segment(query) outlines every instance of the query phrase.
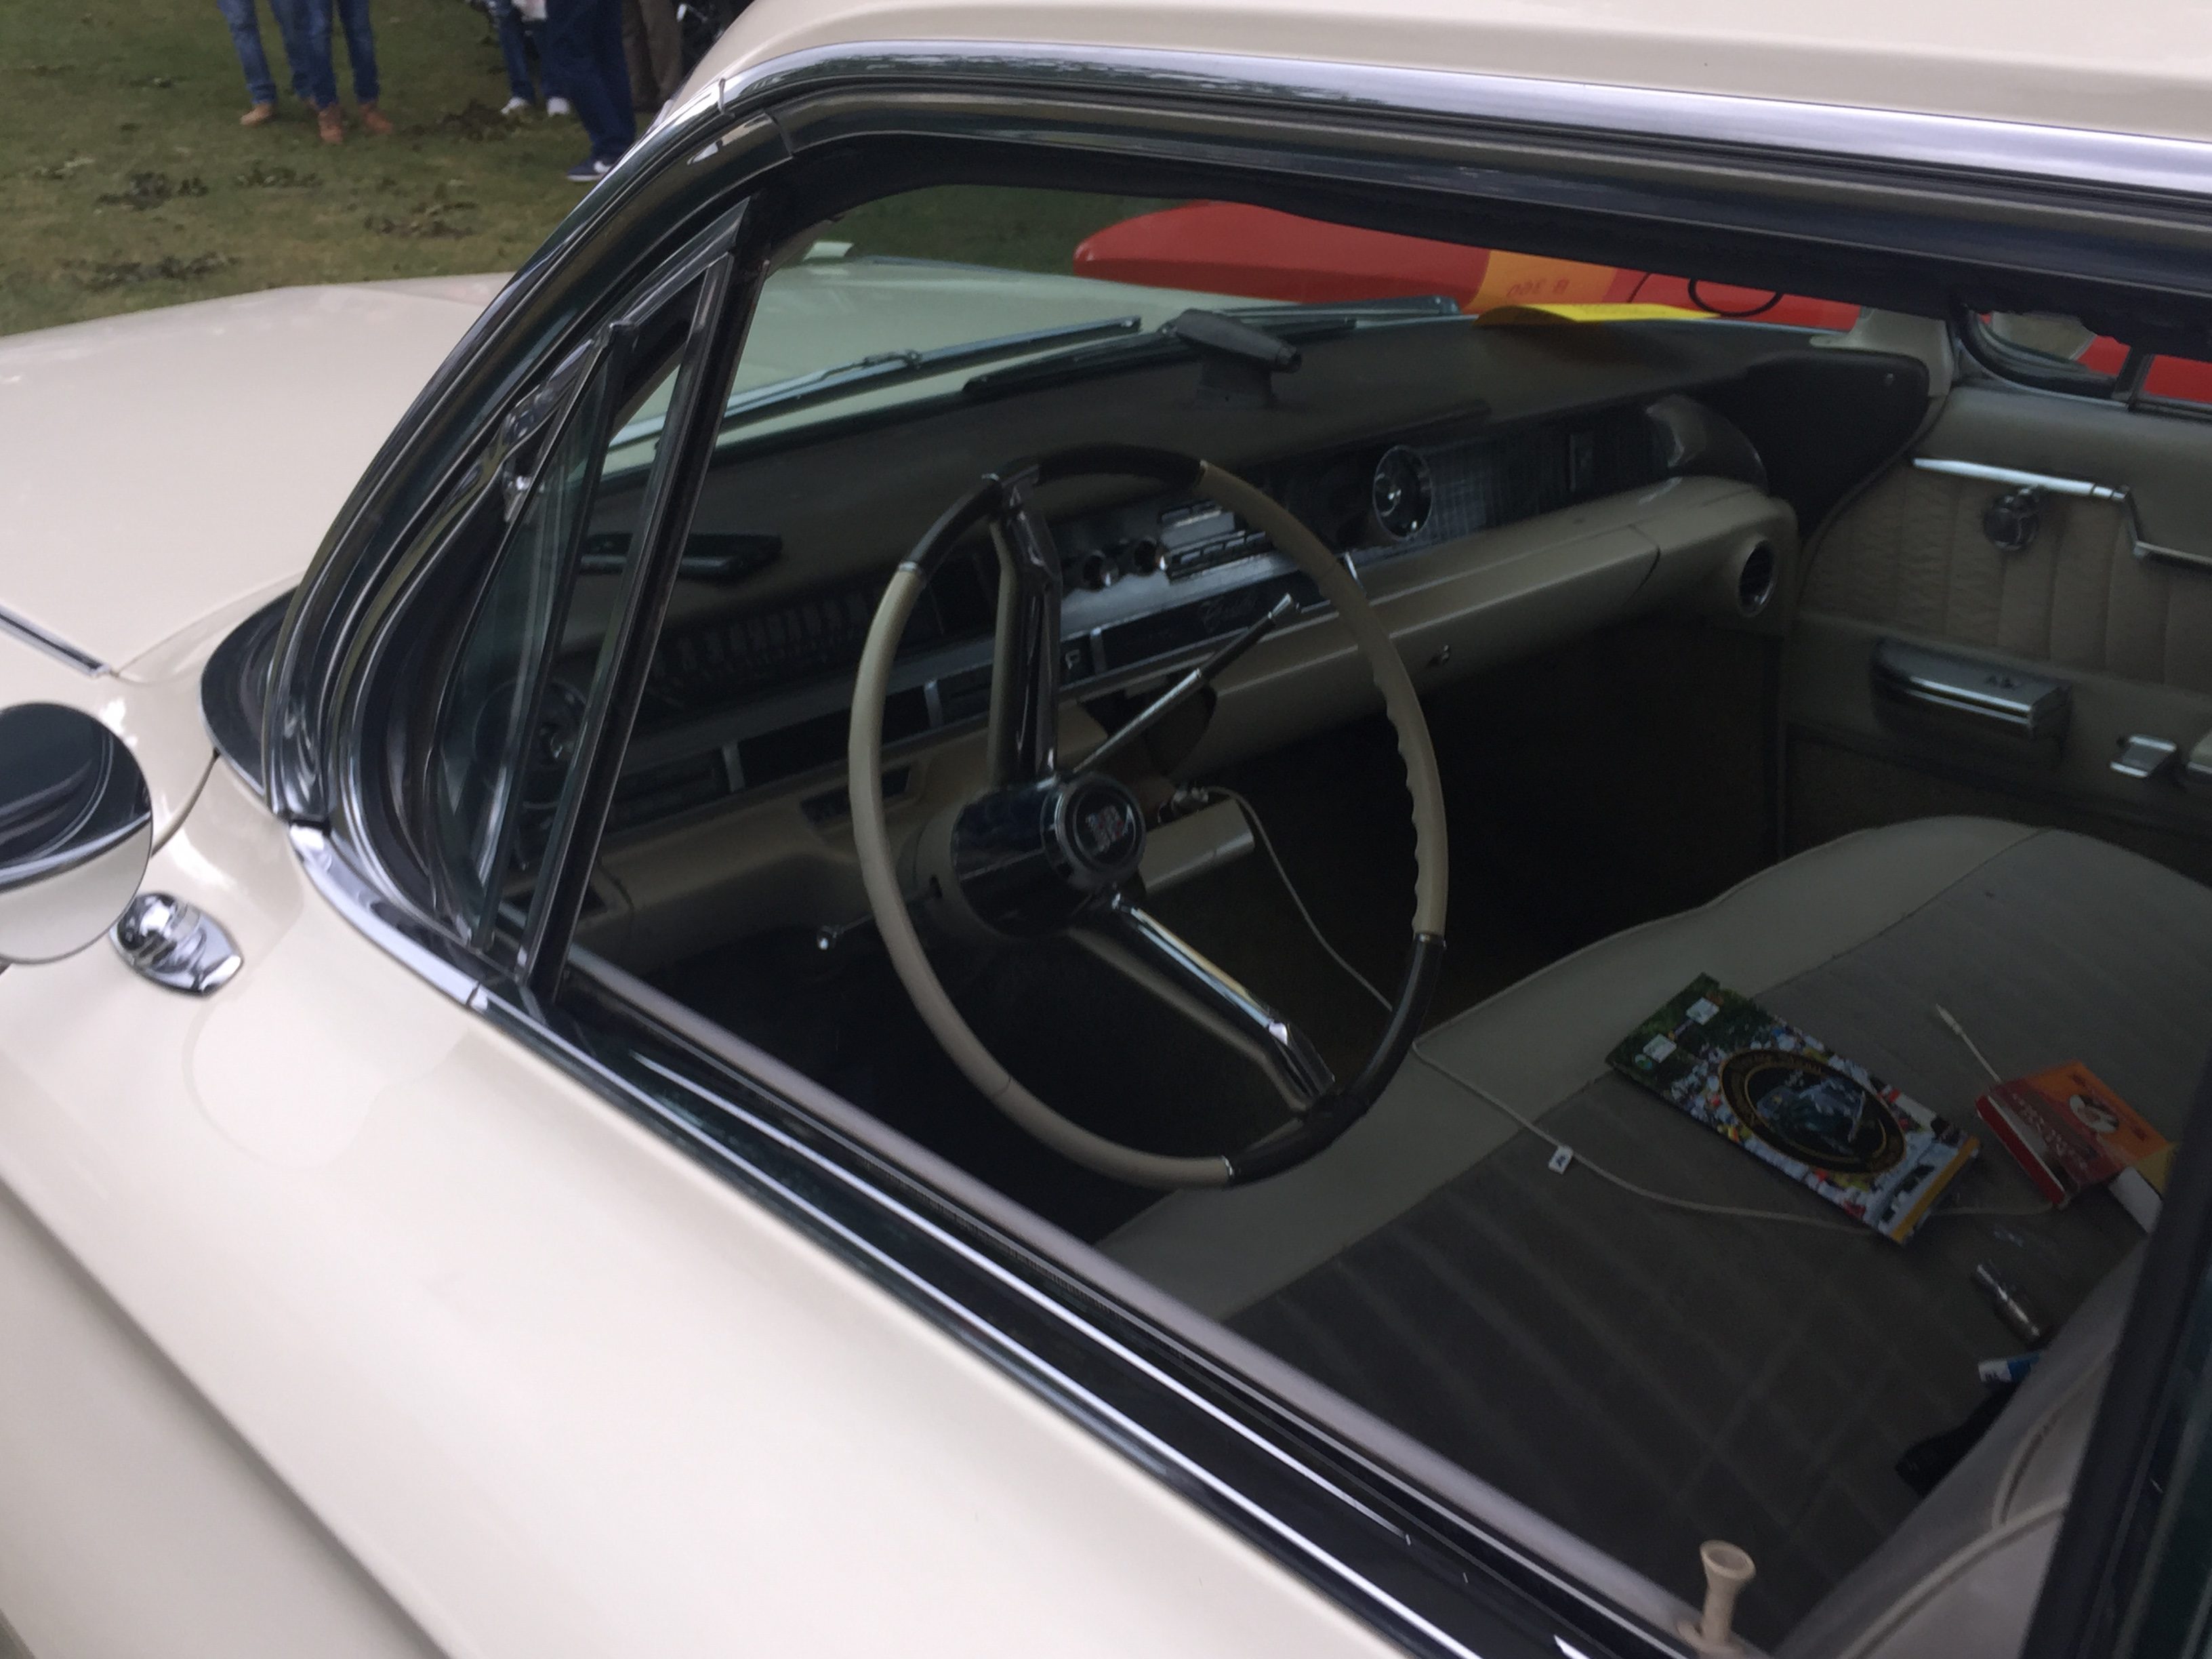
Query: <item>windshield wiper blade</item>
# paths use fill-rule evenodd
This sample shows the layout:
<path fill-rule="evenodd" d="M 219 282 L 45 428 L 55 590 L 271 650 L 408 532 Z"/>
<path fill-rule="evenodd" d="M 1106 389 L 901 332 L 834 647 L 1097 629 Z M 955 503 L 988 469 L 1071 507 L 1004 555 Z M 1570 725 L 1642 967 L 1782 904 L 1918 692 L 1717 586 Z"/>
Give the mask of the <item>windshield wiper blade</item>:
<path fill-rule="evenodd" d="M 1092 321 L 1052 326 L 938 348 L 882 353 L 765 384 L 732 395 L 723 408 L 723 426 L 767 411 L 783 413 L 883 386 L 923 378 L 1055 347 L 1136 334 L 1142 325 L 1141 316 L 1132 314 Z M 610 447 L 619 447 L 659 434 L 665 422 L 664 413 L 635 419 L 616 434 Z"/>

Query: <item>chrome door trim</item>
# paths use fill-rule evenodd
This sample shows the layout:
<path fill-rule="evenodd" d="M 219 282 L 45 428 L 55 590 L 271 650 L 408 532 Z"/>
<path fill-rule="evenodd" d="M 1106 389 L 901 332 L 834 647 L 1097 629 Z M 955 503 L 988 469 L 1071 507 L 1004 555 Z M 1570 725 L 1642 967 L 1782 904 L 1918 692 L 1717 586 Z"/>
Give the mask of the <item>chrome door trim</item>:
<path fill-rule="evenodd" d="M 97 657 L 80 648 L 13 612 L 0 608 L 0 634 L 8 635 L 88 676 L 98 677 L 112 673 L 112 667 Z"/>
<path fill-rule="evenodd" d="M 759 106 L 837 73 L 889 74 L 1047 69 L 1183 91 L 1253 93 L 1345 109 L 1442 115 L 1510 125 L 1800 152 L 1820 157 L 1881 161 L 2029 179 L 2057 179 L 2212 199 L 2212 143 L 2106 131 L 1765 98 L 1372 64 L 1320 63 L 1251 55 L 1002 41 L 883 40 L 802 49 L 725 76 L 719 85 L 725 113 Z"/>
<path fill-rule="evenodd" d="M 502 979 L 481 987 L 471 1005 L 501 1029 L 794 1225 L 990 1364 L 1032 1389 L 1304 1581 L 1413 1652 L 1451 1659 L 1683 1659 L 1670 1634 L 1611 1604 L 1528 1550 L 1426 1492 L 1171 1331 L 774 1086 L 664 1022 L 623 994 L 630 976 L 586 956 L 573 979 L 584 997 L 562 1010 L 536 1009 Z"/>
<path fill-rule="evenodd" d="M 1916 470 L 2020 488 L 2029 488 L 2075 498 L 2121 501 L 2128 496 L 2125 488 L 2103 485 L 2090 481 L 1960 459 L 1915 456 L 1911 463 Z"/>
<path fill-rule="evenodd" d="M 2075 498 L 2102 501 L 2116 504 L 2124 515 L 2135 556 L 2142 562 L 2160 565 L 2197 575 L 2212 574 L 2212 554 L 2149 543 L 2142 535 L 2135 498 L 2130 486 L 2111 486 L 2081 479 L 1946 458 L 1914 457 L 1911 465 L 1917 470 Z"/>

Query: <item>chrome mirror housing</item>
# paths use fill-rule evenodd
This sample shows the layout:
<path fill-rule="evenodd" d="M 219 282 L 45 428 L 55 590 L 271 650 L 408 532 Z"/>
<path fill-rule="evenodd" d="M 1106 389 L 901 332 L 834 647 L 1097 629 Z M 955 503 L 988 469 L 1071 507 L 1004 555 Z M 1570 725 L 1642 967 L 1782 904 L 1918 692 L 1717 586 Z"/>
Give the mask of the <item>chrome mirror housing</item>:
<path fill-rule="evenodd" d="M 122 740 L 88 714 L 60 705 L 33 703 L 0 709 L 0 964 L 36 964 L 58 960 L 92 945 L 116 922 L 136 893 L 150 860 L 154 836 L 150 798 L 144 775 Z"/>

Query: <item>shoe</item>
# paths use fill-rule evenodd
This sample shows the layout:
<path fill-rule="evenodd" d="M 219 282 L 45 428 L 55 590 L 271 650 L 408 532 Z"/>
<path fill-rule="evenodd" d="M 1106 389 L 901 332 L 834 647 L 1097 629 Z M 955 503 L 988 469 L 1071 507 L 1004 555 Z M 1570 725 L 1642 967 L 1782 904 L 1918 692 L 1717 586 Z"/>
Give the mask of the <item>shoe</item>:
<path fill-rule="evenodd" d="M 569 101 L 562 97 L 556 95 L 546 98 L 545 112 L 549 117 L 568 116 L 572 112 Z"/>
<path fill-rule="evenodd" d="M 370 135 L 379 137 L 391 136 L 394 131 L 394 125 L 380 111 L 376 102 L 373 100 L 359 104 L 356 115 L 363 130 Z"/>
<path fill-rule="evenodd" d="M 568 169 L 565 176 L 571 182 L 589 185 L 605 177 L 611 170 L 611 164 L 603 160 L 593 158 L 579 163 Z"/>
<path fill-rule="evenodd" d="M 276 108 L 273 103 L 257 103 L 238 118 L 242 127 L 257 127 L 268 123 L 275 118 Z"/>
<path fill-rule="evenodd" d="M 318 134 L 323 143 L 335 145 L 343 143 L 344 125 L 342 112 L 338 106 L 335 103 L 316 110 Z"/>
<path fill-rule="evenodd" d="M 511 98 L 503 105 L 500 112 L 502 116 L 514 117 L 532 108 L 530 100 L 517 96 Z"/>

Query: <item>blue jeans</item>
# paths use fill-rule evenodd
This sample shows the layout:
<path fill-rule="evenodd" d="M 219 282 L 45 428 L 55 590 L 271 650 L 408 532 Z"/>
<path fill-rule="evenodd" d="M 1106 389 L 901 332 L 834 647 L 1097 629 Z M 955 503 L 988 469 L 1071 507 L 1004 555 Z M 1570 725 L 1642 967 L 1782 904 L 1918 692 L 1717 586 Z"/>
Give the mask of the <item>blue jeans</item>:
<path fill-rule="evenodd" d="M 380 94 L 368 0 L 270 0 L 282 24 L 289 9 L 295 18 L 301 53 L 295 59 L 295 83 L 304 79 L 302 94 L 319 110 L 337 103 L 338 95 L 332 51 L 334 23 L 343 28 L 357 103 L 375 102 Z"/>
<path fill-rule="evenodd" d="M 262 42 L 255 0 L 217 0 L 246 80 L 250 100 L 255 104 L 274 104 L 277 90 Z M 296 0 L 270 0 L 283 45 L 294 92 L 304 97 L 307 91 L 304 53 L 296 26 Z"/>
<path fill-rule="evenodd" d="M 489 0 L 512 97 L 532 103 L 536 100 L 523 25 L 514 0 Z"/>
<path fill-rule="evenodd" d="M 337 19 L 343 32 L 356 103 L 373 103 L 378 100 L 380 89 L 373 33 L 369 15 L 370 0 L 334 0 Z"/>
<path fill-rule="evenodd" d="M 539 41 L 547 86 L 569 100 L 591 142 L 592 159 L 612 162 L 635 140 L 635 119 L 630 97 L 628 66 L 622 35 L 620 0 L 548 0 L 548 13 Z"/>

